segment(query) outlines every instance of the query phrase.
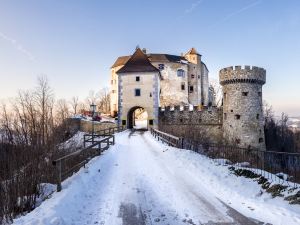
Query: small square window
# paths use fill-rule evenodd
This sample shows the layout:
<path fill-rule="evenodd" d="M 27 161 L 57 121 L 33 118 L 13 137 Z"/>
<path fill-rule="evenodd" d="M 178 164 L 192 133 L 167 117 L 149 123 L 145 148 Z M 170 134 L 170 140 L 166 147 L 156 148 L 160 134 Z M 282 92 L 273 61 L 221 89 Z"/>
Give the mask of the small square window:
<path fill-rule="evenodd" d="M 181 84 L 181 90 L 185 90 L 185 84 Z"/>
<path fill-rule="evenodd" d="M 135 89 L 135 96 L 141 96 L 141 89 Z"/>
<path fill-rule="evenodd" d="M 248 92 L 242 92 L 242 96 L 248 96 Z"/>
<path fill-rule="evenodd" d="M 237 114 L 236 113 L 235 118 L 236 120 L 240 120 L 241 116 Z"/>
<path fill-rule="evenodd" d="M 240 144 L 241 140 L 239 139 L 237 139 L 235 140 L 236 144 Z"/>
<path fill-rule="evenodd" d="M 152 94 L 151 91 L 149 97 L 152 97 Z"/>
<path fill-rule="evenodd" d="M 149 121 L 149 125 L 153 125 L 153 121 L 154 122 L 151 118 Z"/>
<path fill-rule="evenodd" d="M 256 119 L 259 119 L 259 114 L 257 114 L 256 117 Z"/>
<path fill-rule="evenodd" d="M 259 143 L 263 143 L 264 142 L 263 138 L 259 138 Z"/>
<path fill-rule="evenodd" d="M 189 91 L 191 94 L 194 90 L 193 86 L 190 86 L 189 89 Z"/>
<path fill-rule="evenodd" d="M 126 125 L 126 120 L 122 120 L 122 124 L 123 126 Z"/>
<path fill-rule="evenodd" d="M 192 79 L 196 77 L 195 76 L 194 74 L 191 74 L 191 77 Z"/>
<path fill-rule="evenodd" d="M 136 76 L 136 81 L 139 82 L 140 80 L 140 76 Z"/>
<path fill-rule="evenodd" d="M 258 92 L 258 96 L 262 97 L 260 96 L 262 96 L 262 92 Z"/>
<path fill-rule="evenodd" d="M 180 77 L 185 77 L 185 71 L 181 69 L 180 69 L 178 70 L 177 71 L 177 76 Z"/>

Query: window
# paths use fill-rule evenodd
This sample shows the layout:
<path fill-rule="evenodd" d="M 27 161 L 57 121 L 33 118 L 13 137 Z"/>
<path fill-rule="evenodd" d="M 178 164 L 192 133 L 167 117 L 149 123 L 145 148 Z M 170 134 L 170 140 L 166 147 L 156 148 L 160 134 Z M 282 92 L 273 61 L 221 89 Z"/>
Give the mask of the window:
<path fill-rule="evenodd" d="M 235 140 L 236 144 L 240 144 L 241 140 L 239 139 L 237 139 Z"/>
<path fill-rule="evenodd" d="M 115 81 L 111 80 L 111 84 L 115 83 L 113 82 Z"/>
<path fill-rule="evenodd" d="M 191 77 L 192 79 L 196 77 L 195 76 L 194 74 L 191 74 Z"/>
<path fill-rule="evenodd" d="M 259 143 L 263 143 L 264 139 L 263 141 L 263 138 L 259 138 Z"/>
<path fill-rule="evenodd" d="M 248 92 L 242 92 L 242 96 L 248 96 Z"/>
<path fill-rule="evenodd" d="M 183 84 L 185 83 L 181 84 L 181 90 L 185 90 L 185 84 Z"/>
<path fill-rule="evenodd" d="M 257 121 L 259 118 L 259 114 L 257 114 L 256 117 Z"/>
<path fill-rule="evenodd" d="M 153 125 L 153 121 L 154 123 L 153 119 L 150 119 L 149 121 L 149 125 Z"/>
<path fill-rule="evenodd" d="M 152 97 L 152 94 L 151 91 L 149 97 Z"/>
<path fill-rule="evenodd" d="M 164 64 L 159 64 L 158 66 L 159 70 L 164 70 Z"/>
<path fill-rule="evenodd" d="M 235 118 L 236 120 L 240 120 L 241 116 L 237 114 L 236 113 Z"/>
<path fill-rule="evenodd" d="M 116 93 L 116 90 L 112 90 L 112 93 Z"/>
<path fill-rule="evenodd" d="M 262 97 L 260 96 L 262 96 L 262 92 L 258 92 L 258 96 Z"/>
<path fill-rule="evenodd" d="M 185 77 L 185 71 L 181 69 L 180 69 L 178 70 L 177 71 L 177 76 L 180 77 Z"/>
<path fill-rule="evenodd" d="M 125 126 L 126 124 L 126 120 L 122 120 L 122 125 Z"/>
<path fill-rule="evenodd" d="M 183 119 L 180 119 L 181 124 L 183 121 Z"/>
<path fill-rule="evenodd" d="M 227 113 L 224 113 L 224 120 L 228 119 L 227 118 Z"/>
<path fill-rule="evenodd" d="M 141 89 L 135 89 L 135 96 L 141 96 Z"/>
<path fill-rule="evenodd" d="M 189 86 L 189 92 L 192 93 L 194 89 L 193 86 Z"/>
<path fill-rule="evenodd" d="M 136 76 L 136 81 L 139 82 L 140 80 L 140 76 Z"/>

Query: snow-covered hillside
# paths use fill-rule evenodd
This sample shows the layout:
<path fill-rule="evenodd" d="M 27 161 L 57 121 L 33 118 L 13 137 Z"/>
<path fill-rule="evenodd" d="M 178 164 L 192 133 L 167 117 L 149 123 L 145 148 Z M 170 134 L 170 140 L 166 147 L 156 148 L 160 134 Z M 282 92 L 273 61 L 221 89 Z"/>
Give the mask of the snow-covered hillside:
<path fill-rule="evenodd" d="M 83 168 L 75 175 L 64 182 L 62 191 L 54 194 L 39 207 L 32 212 L 15 220 L 13 224 L 22 225 L 78 225 L 87 224 L 116 225 L 171 224 L 169 225 L 192 224 L 256 224 L 258 220 L 264 223 L 291 225 L 300 224 L 300 207 L 296 205 L 290 205 L 281 198 L 272 198 L 270 194 L 261 192 L 261 186 L 249 179 L 236 176 L 229 171 L 227 166 L 220 166 L 211 160 L 193 152 L 169 147 L 158 142 L 147 132 L 134 132 L 126 131 L 116 135 L 116 145 L 112 147 L 102 155 L 90 161 L 87 168 Z"/>

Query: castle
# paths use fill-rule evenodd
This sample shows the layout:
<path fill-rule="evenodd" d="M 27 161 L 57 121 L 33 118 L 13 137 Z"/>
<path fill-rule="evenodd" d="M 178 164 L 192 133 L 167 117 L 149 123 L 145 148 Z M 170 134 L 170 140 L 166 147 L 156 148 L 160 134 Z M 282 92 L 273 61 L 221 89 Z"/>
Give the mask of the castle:
<path fill-rule="evenodd" d="M 214 96 L 209 86 L 208 69 L 202 61 L 200 54 L 193 48 L 185 54 L 180 56 L 165 54 L 148 54 L 145 49 L 137 48 L 131 56 L 123 56 L 118 58 L 111 68 L 111 116 L 118 115 L 118 123 L 132 129 L 134 122 L 134 113 L 136 109 L 143 108 L 148 114 L 148 127 L 153 127 L 175 135 L 196 139 L 201 137 L 206 139 L 210 142 L 217 142 L 221 141 L 247 148 L 255 148 L 265 150 L 263 109 L 262 104 L 262 87 L 266 79 L 266 71 L 262 68 L 246 66 L 244 68 L 240 66 L 224 68 L 220 72 L 219 76 L 223 91 L 223 106 L 218 108 L 214 104 Z"/>

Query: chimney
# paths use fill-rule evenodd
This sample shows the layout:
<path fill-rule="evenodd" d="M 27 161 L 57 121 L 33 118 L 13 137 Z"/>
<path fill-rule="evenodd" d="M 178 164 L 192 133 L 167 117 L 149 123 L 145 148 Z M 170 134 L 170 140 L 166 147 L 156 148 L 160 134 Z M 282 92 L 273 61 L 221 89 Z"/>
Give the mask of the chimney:
<path fill-rule="evenodd" d="M 144 54 L 147 54 L 147 52 L 146 48 L 143 48 L 142 50 Z"/>

